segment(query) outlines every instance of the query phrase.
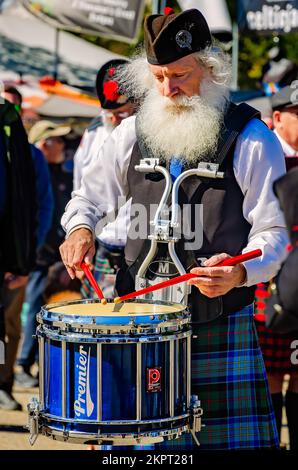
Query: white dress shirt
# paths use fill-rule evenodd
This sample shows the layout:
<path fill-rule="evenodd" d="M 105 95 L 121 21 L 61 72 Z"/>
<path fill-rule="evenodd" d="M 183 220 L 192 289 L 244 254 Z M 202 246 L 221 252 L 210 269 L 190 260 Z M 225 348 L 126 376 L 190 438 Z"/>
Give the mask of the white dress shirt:
<path fill-rule="evenodd" d="M 94 159 L 96 159 L 99 155 L 100 150 L 111 133 L 110 129 L 104 125 L 100 125 L 92 130 L 87 129 L 84 133 L 79 147 L 74 157 L 74 191 L 78 191 L 81 185 L 84 175 Z M 130 223 L 130 201 L 125 206 L 121 207 L 116 220 L 105 225 L 97 238 L 105 244 L 120 247 L 125 246 Z"/>
<path fill-rule="evenodd" d="M 84 133 L 79 146 L 74 156 L 74 175 L 73 188 L 75 191 L 80 188 L 83 175 L 86 169 L 90 164 L 93 158 L 97 155 L 100 148 L 104 143 L 106 139 L 110 134 L 107 128 L 103 125 L 100 125 L 94 129 L 86 129 Z"/>
<path fill-rule="evenodd" d="M 260 248 L 263 253 L 261 257 L 244 263 L 247 271 L 247 281 L 245 285 L 249 286 L 269 280 L 276 275 L 282 262 L 286 256 L 286 247 L 288 239 L 283 216 L 277 199 L 273 193 L 272 186 L 274 181 L 286 172 L 283 152 L 279 142 L 275 135 L 259 120 L 253 119 L 246 126 L 238 138 L 235 149 L 233 165 L 236 180 L 244 196 L 243 205 L 243 214 L 245 218 L 251 225 L 247 246 L 243 252 Z M 76 228 L 80 226 L 86 226 L 95 234 L 97 224 L 102 215 L 116 208 L 119 197 L 125 198 L 129 196 L 127 174 L 133 147 L 136 141 L 135 120 L 134 116 L 124 120 L 113 132 L 101 149 L 97 157 L 92 162 L 85 174 L 80 189 L 73 192 L 71 201 L 67 205 L 65 213 L 62 218 L 62 225 L 68 235 Z"/>

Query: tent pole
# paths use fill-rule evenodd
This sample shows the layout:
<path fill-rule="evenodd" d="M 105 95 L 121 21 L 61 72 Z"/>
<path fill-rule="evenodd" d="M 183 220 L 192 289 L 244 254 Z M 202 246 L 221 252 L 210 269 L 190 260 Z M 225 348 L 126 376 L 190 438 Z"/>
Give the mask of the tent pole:
<path fill-rule="evenodd" d="M 55 42 L 54 61 L 54 80 L 57 81 L 58 79 L 59 58 L 59 42 L 60 36 L 59 38 L 60 33 L 60 29 L 56 28 L 55 31 Z"/>
<path fill-rule="evenodd" d="M 163 14 L 164 9 L 166 6 L 166 0 L 153 0 L 152 3 L 152 14 Z"/>
<path fill-rule="evenodd" d="M 232 57 L 232 78 L 231 89 L 234 91 L 238 90 L 238 72 L 239 50 L 239 30 L 237 22 L 233 22 L 233 29 L 232 27 L 233 35 Z"/>

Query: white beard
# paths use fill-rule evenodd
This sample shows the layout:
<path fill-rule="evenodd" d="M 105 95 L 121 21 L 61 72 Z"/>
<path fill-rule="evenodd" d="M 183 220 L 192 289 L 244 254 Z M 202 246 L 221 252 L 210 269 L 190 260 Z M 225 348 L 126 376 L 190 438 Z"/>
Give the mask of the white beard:
<path fill-rule="evenodd" d="M 138 112 L 138 124 L 140 133 L 145 143 L 150 149 L 153 155 L 157 158 L 168 160 L 174 156 L 183 160 L 194 163 L 203 160 L 213 160 L 217 147 L 219 135 L 223 120 L 223 114 L 226 104 L 222 94 L 219 98 L 213 89 L 217 86 L 213 84 L 201 87 L 201 96 L 192 96 L 194 97 L 181 96 L 174 99 L 170 99 L 162 96 L 153 87 L 147 94 Z M 206 100 L 204 97 L 204 92 L 206 95 Z"/>

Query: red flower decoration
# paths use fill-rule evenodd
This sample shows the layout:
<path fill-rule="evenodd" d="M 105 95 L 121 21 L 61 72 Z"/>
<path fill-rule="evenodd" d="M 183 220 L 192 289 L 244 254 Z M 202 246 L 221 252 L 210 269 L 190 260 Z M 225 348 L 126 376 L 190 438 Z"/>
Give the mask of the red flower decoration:
<path fill-rule="evenodd" d="M 170 7 L 165 7 L 164 10 L 164 14 L 166 15 L 170 15 L 175 13 L 174 9 Z"/>
<path fill-rule="evenodd" d="M 116 69 L 117 68 L 113 67 L 109 69 L 108 72 L 109 77 L 113 77 L 116 71 Z"/>
<path fill-rule="evenodd" d="M 106 82 L 105 82 L 103 86 L 103 93 L 105 97 L 108 101 L 113 101 L 111 102 L 117 101 L 120 97 L 119 93 L 118 92 L 119 89 L 118 84 L 116 81 L 111 80 Z"/>

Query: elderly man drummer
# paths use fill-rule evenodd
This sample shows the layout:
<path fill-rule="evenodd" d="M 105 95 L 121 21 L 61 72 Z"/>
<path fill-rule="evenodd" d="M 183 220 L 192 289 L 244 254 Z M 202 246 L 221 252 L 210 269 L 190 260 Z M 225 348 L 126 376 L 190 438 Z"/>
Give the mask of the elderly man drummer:
<path fill-rule="evenodd" d="M 199 436 L 202 449 L 250 449 L 278 447 L 278 437 L 265 372 L 253 322 L 254 283 L 268 280 L 274 276 L 285 256 L 287 237 L 282 216 L 272 191 L 272 182 L 286 171 L 281 148 L 275 136 L 257 117 L 257 113 L 250 109 L 246 116 L 229 103 L 227 88 L 230 72 L 229 62 L 221 51 L 212 47 L 210 31 L 204 18 L 198 10 L 188 10 L 178 14 L 148 16 L 145 21 L 145 40 L 146 56 L 135 59 L 127 68 L 125 78 L 135 96 L 142 96 L 143 100 L 136 117 L 129 117 L 114 131 L 101 150 L 97 159 L 86 175 L 79 191 L 74 192 L 63 217 L 62 224 L 66 232 L 66 240 L 61 247 L 61 255 L 70 275 L 74 277 L 82 259 L 90 260 L 94 253 L 94 236 L 96 224 L 112 207 L 116 209 L 119 197 L 132 197 L 132 202 L 146 206 L 157 203 L 164 181 L 136 171 L 135 166 L 144 155 L 157 158 L 170 170 L 173 179 L 183 170 L 196 167 L 200 161 L 217 162 L 226 177 L 220 181 L 195 177 L 181 188 L 179 199 L 193 206 L 203 203 L 204 215 L 202 244 L 193 251 L 187 249 L 182 236 L 179 253 L 186 270 L 197 257 L 209 258 L 204 267 L 194 268 L 199 277 L 191 282 L 194 286 L 190 301 L 194 322 L 200 322 L 200 312 L 204 311 L 205 319 L 214 320 L 199 326 L 192 348 L 192 393 L 199 395 L 204 411 L 204 427 Z M 135 266 L 139 266 L 146 255 L 146 242 L 136 238 L 130 229 L 126 246 L 127 271 L 123 271 L 117 286 L 120 295 L 134 288 Z M 211 267 L 227 257 L 260 247 L 264 255 L 259 259 L 232 267 Z M 185 449 L 195 444 L 188 437 L 166 444 L 178 448 Z M 238 138 L 230 148 L 231 139 Z M 226 156 L 222 162 L 223 148 Z"/>

